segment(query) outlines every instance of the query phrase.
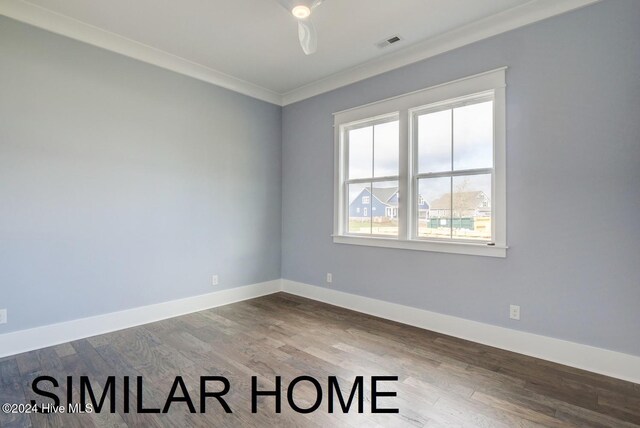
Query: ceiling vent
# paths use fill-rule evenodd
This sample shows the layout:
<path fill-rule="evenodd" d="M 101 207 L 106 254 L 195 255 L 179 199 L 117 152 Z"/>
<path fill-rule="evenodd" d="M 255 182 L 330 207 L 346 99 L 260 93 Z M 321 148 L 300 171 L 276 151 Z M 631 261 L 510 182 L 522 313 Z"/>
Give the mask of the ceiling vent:
<path fill-rule="evenodd" d="M 397 35 L 393 35 L 377 43 L 376 44 L 377 47 L 381 49 L 387 47 L 391 45 L 399 42 L 403 40 L 401 36 Z"/>

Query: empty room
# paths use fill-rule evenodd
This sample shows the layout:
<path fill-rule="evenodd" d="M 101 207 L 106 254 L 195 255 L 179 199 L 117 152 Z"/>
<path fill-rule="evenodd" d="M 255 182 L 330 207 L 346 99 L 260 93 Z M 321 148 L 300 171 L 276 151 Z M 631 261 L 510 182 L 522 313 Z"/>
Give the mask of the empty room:
<path fill-rule="evenodd" d="M 0 427 L 640 427 L 640 0 L 0 0 Z"/>

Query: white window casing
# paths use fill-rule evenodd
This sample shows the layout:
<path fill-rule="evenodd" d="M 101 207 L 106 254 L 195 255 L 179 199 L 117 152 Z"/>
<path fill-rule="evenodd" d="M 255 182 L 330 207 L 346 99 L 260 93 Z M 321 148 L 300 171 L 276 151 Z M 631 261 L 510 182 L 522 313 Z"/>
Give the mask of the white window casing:
<path fill-rule="evenodd" d="M 506 82 L 506 67 L 478 74 L 366 105 L 334 113 L 334 130 L 335 134 L 334 219 L 333 242 L 341 244 L 347 244 L 497 257 L 506 257 L 507 244 L 506 229 L 506 116 L 505 100 Z M 418 179 L 429 174 L 418 174 L 416 163 L 416 144 L 413 140 L 411 127 L 415 113 L 440 108 L 448 108 L 470 100 L 476 102 L 480 99 L 493 100 L 493 167 L 475 171 L 491 175 L 491 242 L 476 242 L 459 239 L 442 239 L 417 237 L 417 225 L 419 221 L 418 204 Z M 397 207 L 398 217 L 398 236 L 355 235 L 347 233 L 349 201 L 345 184 L 348 167 L 348 154 L 345 139 L 348 130 L 361 126 L 393 120 L 399 120 L 399 177 L 389 177 L 398 180 L 400 199 Z M 451 171 L 450 176 L 460 175 L 460 172 Z"/>

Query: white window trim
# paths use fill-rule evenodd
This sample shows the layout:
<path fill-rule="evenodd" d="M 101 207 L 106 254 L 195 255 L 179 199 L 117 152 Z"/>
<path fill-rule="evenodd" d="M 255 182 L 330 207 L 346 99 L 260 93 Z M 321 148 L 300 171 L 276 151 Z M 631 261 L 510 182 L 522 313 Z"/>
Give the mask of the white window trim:
<path fill-rule="evenodd" d="M 478 74 L 366 105 L 334 113 L 334 150 L 335 164 L 334 187 L 334 224 L 333 239 L 334 243 L 461 254 L 498 257 L 506 257 L 507 244 L 506 229 L 506 110 L 505 102 L 506 82 L 506 66 L 498 69 Z M 417 213 L 413 213 L 414 195 L 410 194 L 412 175 L 411 167 L 412 148 L 409 126 L 411 113 L 423 107 L 455 99 L 478 95 L 484 93 L 492 93 L 494 102 L 494 167 L 492 188 L 493 234 L 493 243 L 485 243 L 413 238 Z M 406 201 L 398 206 L 399 231 L 398 238 L 374 236 L 350 235 L 345 233 L 345 206 L 347 199 L 343 185 L 345 178 L 346 146 L 343 141 L 344 129 L 358 122 L 366 122 L 395 114 L 399 117 L 400 140 L 400 168 L 399 191 Z"/>

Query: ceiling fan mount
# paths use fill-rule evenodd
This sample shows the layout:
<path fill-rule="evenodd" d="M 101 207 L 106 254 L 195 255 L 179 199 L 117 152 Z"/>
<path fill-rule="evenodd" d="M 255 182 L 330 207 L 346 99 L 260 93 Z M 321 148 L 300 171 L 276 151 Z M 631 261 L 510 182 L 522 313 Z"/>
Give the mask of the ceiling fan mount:
<path fill-rule="evenodd" d="M 298 36 L 301 47 L 306 55 L 312 55 L 317 49 L 317 32 L 311 20 L 312 11 L 321 4 L 324 0 L 276 0 L 295 17 L 298 23 Z"/>

